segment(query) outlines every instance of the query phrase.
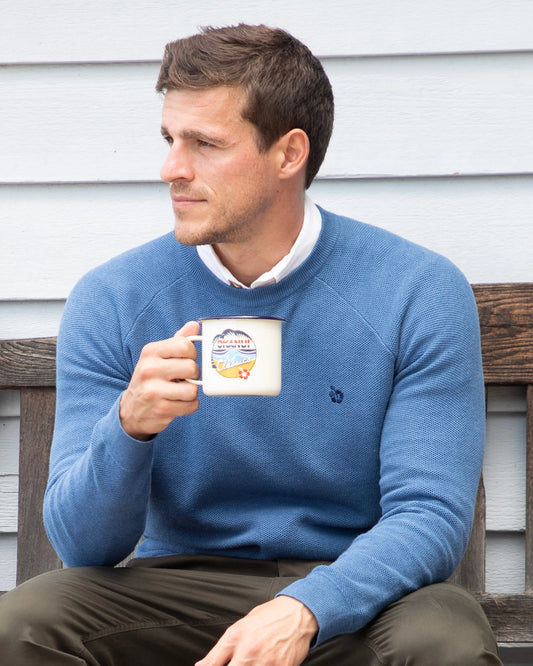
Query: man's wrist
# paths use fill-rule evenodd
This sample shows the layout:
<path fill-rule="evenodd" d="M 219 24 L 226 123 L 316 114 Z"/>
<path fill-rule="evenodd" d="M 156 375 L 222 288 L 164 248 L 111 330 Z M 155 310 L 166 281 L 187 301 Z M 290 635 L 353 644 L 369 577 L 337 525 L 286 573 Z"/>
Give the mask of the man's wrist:
<path fill-rule="evenodd" d="M 319 630 L 318 622 L 313 612 L 302 602 L 295 598 L 288 595 L 281 594 L 276 598 L 282 598 L 289 599 L 298 605 L 300 620 L 300 627 L 303 635 L 307 635 L 309 639 L 310 643 L 312 643 Z"/>

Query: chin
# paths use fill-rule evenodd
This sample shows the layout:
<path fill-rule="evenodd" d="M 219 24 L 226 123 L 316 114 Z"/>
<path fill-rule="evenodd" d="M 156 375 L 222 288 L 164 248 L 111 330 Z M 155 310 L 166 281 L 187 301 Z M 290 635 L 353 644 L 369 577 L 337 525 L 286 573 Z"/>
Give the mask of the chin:
<path fill-rule="evenodd" d="M 209 241 L 205 239 L 205 234 L 203 235 L 196 229 L 193 230 L 184 228 L 183 225 L 176 225 L 174 231 L 174 235 L 176 239 L 180 244 L 190 246 L 194 246 L 198 245 L 209 244 Z"/>

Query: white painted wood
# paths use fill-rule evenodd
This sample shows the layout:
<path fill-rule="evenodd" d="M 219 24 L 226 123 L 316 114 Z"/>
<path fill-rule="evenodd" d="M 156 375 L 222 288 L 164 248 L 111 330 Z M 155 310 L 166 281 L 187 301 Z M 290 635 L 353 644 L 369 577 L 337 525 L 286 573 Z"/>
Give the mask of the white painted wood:
<path fill-rule="evenodd" d="M 533 281 L 532 251 L 533 241 L 533 177 L 489 178 L 463 178 L 354 181 L 317 181 L 310 191 L 315 200 L 326 208 L 387 229 L 446 256 L 458 266 L 472 283 Z"/>
<path fill-rule="evenodd" d="M 63 299 L 68 295 L 75 281 L 91 268 L 125 250 L 170 231 L 174 225 L 167 185 L 155 185 L 91 186 L 0 188 L 0 219 L 0 226 L 5 236 L 5 259 L 0 264 L 0 299 Z M 0 307 L 0 318 L 9 317 L 9 312 L 4 315 Z M 1 218 L 4 213 L 9 226 Z M 34 214 L 38 207 L 39 215 Z"/>
<path fill-rule="evenodd" d="M 533 8 L 529 0 L 424 0 L 335 0 L 334 4 L 319 0 L 271 0 L 267 2 L 255 0 L 200 0 L 194 3 L 172 0 L 130 0 L 126 8 L 121 0 L 101 0 L 85 1 L 53 0 L 43 3 L 38 0 L 2 0 L 0 7 L 2 18 L 0 26 L 0 62 L 135 60 L 159 59 L 166 41 L 194 33 L 200 25 L 225 25 L 242 22 L 278 25 L 293 32 L 319 54 L 360 54 L 531 49 L 533 45 L 531 31 Z"/>
<path fill-rule="evenodd" d="M 18 495 L 18 475 L 4 475 L 0 477 L 0 532 L 14 533 L 17 531 Z"/>
<path fill-rule="evenodd" d="M 486 559 L 486 588 L 488 592 L 499 593 L 519 593 L 525 590 L 525 562 L 524 537 L 520 534 L 504 534 L 490 533 L 487 536 Z"/>
<path fill-rule="evenodd" d="M 20 395 L 19 391 L 9 390 L 0 390 L 0 418 L 5 419 L 20 416 Z"/>
<path fill-rule="evenodd" d="M 494 531 L 519 531 L 525 529 L 526 437 L 526 423 L 525 414 L 515 413 L 493 413 L 487 423 L 487 435 L 484 468 L 484 480 L 487 496 L 487 529 Z"/>
<path fill-rule="evenodd" d="M 11 301 L 0 301 L 0 339 L 7 339 L 56 336 L 64 306 L 64 301 L 32 301 L 28 300 L 23 302 Z M 14 247 L 13 265 L 20 265 L 27 256 L 27 249 L 24 244 L 18 249 Z M 0 274 L 5 275 L 7 280 L 9 273 L 0 268 Z M 35 279 L 39 279 L 37 266 L 34 271 Z M 21 261 L 16 261 L 17 255 Z"/>
<path fill-rule="evenodd" d="M 15 534 L 0 534 L 0 590 L 9 590 L 15 587 L 16 577 L 16 566 L 17 538 Z"/>
<path fill-rule="evenodd" d="M 412 57 L 403 58 L 335 59 L 324 62 L 336 94 L 337 114 L 331 146 L 320 174 L 324 177 L 404 176 L 503 173 L 533 173 L 533 134 L 530 130 L 530 117 L 533 104 L 533 53 L 508 55 Z M 159 135 L 161 99 L 153 90 L 158 70 L 157 64 L 136 63 L 108 65 L 9 67 L 0 69 L 0 98 L 3 102 L 2 126 L 10 130 L 0 133 L 0 182 L 49 182 L 157 180 L 166 149 Z"/>
<path fill-rule="evenodd" d="M 0 263 L 0 338 L 55 335 L 64 299 L 77 279 L 88 270 L 122 251 L 172 230 L 173 218 L 166 185 L 162 183 L 142 184 L 47 186 L 0 186 L 0 235 L 2 239 L 2 259 Z M 532 281 L 531 249 L 533 242 L 533 177 L 492 178 L 472 178 L 342 181 L 317 181 L 309 192 L 316 202 L 328 209 L 380 226 L 447 256 L 459 266 L 471 282 Z M 5 301 L 31 299 L 31 304 L 1 303 Z M 43 304 L 35 299 L 48 299 Z"/>
<path fill-rule="evenodd" d="M 15 417 L 6 417 L 1 414 L 2 404 L 0 401 L 0 469 L 2 475 L 18 475 L 19 429 L 19 420 Z"/>
<path fill-rule="evenodd" d="M 0 100 L 10 100 L 3 113 L 2 123 L 9 131 L 0 133 L 0 151 L 3 157 L 0 166 L 0 182 L 80 181 L 158 179 L 160 163 L 165 151 L 159 132 L 161 121 L 161 98 L 154 90 L 158 66 L 138 63 L 133 65 L 14 67 L 0 69 Z"/>
<path fill-rule="evenodd" d="M 337 102 L 336 124 L 329 151 L 321 171 L 322 175 L 384 175 L 469 174 L 531 172 L 533 165 L 533 140 L 529 120 L 533 91 L 533 54 L 518 55 L 367 59 L 358 61 L 336 60 L 326 62 Z"/>

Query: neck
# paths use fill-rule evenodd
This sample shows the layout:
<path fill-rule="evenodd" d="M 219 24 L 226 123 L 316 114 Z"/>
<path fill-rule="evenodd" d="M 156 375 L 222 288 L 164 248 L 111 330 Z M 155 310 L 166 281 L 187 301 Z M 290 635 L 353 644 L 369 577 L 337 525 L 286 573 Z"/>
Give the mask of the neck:
<path fill-rule="evenodd" d="M 297 204 L 286 208 L 290 213 L 274 215 L 270 218 L 269 223 L 251 237 L 242 242 L 223 243 L 212 246 L 220 260 L 226 267 L 242 284 L 249 286 L 264 273 L 270 270 L 285 256 L 289 253 L 297 238 L 302 228 L 304 216 L 304 196 Z"/>

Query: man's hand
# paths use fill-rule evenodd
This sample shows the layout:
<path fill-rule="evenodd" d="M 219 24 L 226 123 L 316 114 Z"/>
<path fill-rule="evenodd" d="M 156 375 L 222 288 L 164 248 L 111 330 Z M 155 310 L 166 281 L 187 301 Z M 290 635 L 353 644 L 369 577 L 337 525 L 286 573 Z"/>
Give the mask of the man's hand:
<path fill-rule="evenodd" d="M 305 659 L 309 651 L 311 641 L 318 630 L 318 625 L 316 619 L 309 609 L 299 601 L 287 596 L 280 596 L 255 608 L 243 618 L 228 628 L 214 647 L 196 666 L 299 666 Z"/>
<path fill-rule="evenodd" d="M 195 379 L 199 377 L 200 371 L 196 363 L 197 351 L 193 343 L 184 336 L 199 334 L 199 322 L 188 322 L 170 339 L 147 344 L 142 351 L 128 387 L 123 394 L 120 403 L 120 419 L 125 432 L 137 440 L 146 440 L 165 429 L 174 418 L 193 413 L 198 407 L 197 386 L 183 380 L 187 378 Z"/>

